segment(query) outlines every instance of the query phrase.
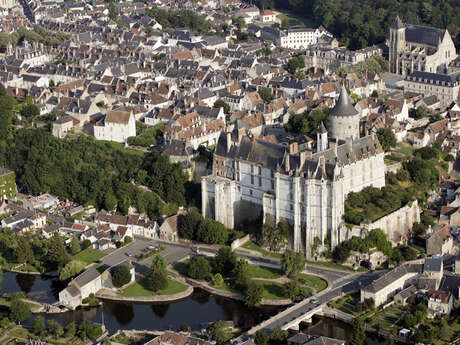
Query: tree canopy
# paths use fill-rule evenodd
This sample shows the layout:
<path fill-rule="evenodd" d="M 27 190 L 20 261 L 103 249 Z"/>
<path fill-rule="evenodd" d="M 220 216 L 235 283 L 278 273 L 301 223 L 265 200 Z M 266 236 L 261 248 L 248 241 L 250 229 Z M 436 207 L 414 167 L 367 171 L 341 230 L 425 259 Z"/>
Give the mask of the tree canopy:
<path fill-rule="evenodd" d="M 440 28 L 447 28 L 451 34 L 457 33 L 460 28 L 460 14 L 457 0 L 429 1 L 368 0 L 357 0 L 351 1 L 339 0 L 258 0 L 254 3 L 261 8 L 281 9 L 293 12 L 297 15 L 313 21 L 316 26 L 322 25 L 338 39 L 342 45 L 347 46 L 351 49 L 358 49 L 384 42 L 389 31 L 390 25 L 398 14 L 405 23 L 433 26 Z M 455 41 L 458 48 L 460 41 L 459 34 Z"/>

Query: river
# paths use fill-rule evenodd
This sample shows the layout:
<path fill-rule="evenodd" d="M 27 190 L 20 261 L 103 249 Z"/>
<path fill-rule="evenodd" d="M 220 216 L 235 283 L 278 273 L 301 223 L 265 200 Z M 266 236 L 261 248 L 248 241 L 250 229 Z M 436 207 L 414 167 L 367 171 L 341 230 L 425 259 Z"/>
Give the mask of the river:
<path fill-rule="evenodd" d="M 95 308 L 80 308 L 74 311 L 51 315 L 42 315 L 47 319 L 55 319 L 64 325 L 73 321 L 77 322 L 86 319 L 101 323 L 103 313 L 104 323 L 111 334 L 119 329 L 161 330 L 165 329 L 178 330 L 182 323 L 188 323 L 194 331 L 205 327 L 207 323 L 219 320 L 229 320 L 242 329 L 247 329 L 276 313 L 280 307 L 248 308 L 242 302 L 211 295 L 205 291 L 196 288 L 194 293 L 186 299 L 168 303 L 145 304 L 139 303 L 125 303 L 105 301 L 101 307 Z M 65 287 L 56 278 L 34 275 L 17 274 L 9 272 L 3 274 L 3 279 L 0 290 L 4 293 L 22 291 L 27 294 L 30 299 L 41 302 L 52 303 L 56 301 L 60 290 Z M 24 323 L 26 325 L 31 324 L 33 317 Z"/>
<path fill-rule="evenodd" d="M 65 325 L 73 321 L 78 322 L 87 319 L 101 324 L 103 318 L 106 327 L 111 334 L 120 329 L 159 330 L 178 330 L 183 323 L 189 324 L 193 330 L 199 330 L 211 322 L 222 320 L 229 320 L 242 329 L 247 329 L 275 314 L 284 308 L 276 307 L 248 308 L 242 302 L 212 295 L 205 291 L 196 288 L 194 293 L 187 298 L 180 301 L 165 303 L 146 304 L 138 303 L 125 303 L 106 301 L 98 308 L 80 308 L 74 311 L 51 315 L 42 315 L 47 319 L 54 319 Z M 65 287 L 57 278 L 44 276 L 19 274 L 8 272 L 3 274 L 0 290 L 4 293 L 22 291 L 27 294 L 29 298 L 40 302 L 51 303 L 56 302 L 59 291 Z M 349 324 L 325 317 L 314 316 L 311 324 L 301 323 L 301 330 L 308 334 L 325 336 L 340 339 L 350 339 L 352 328 Z M 368 345 L 382 345 L 383 343 L 375 339 L 368 338 Z M 32 324 L 33 317 L 23 323 L 27 326 Z"/>

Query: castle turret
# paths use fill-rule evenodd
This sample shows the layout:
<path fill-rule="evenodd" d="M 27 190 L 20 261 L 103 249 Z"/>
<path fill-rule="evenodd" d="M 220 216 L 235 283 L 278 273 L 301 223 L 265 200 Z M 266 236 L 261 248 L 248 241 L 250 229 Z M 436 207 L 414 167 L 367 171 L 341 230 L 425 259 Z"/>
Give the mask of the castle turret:
<path fill-rule="evenodd" d="M 329 128 L 332 138 L 344 140 L 348 138 L 355 139 L 359 139 L 359 127 L 360 115 L 353 105 L 352 101 L 346 90 L 345 86 L 342 86 L 341 92 L 338 100 L 336 104 L 329 114 L 330 124 Z"/>
<path fill-rule="evenodd" d="M 325 127 L 323 122 L 322 121 L 320 126 L 318 126 L 317 135 L 317 144 L 316 142 L 317 148 L 317 152 L 320 152 L 326 150 L 328 147 L 328 136 L 327 131 Z"/>

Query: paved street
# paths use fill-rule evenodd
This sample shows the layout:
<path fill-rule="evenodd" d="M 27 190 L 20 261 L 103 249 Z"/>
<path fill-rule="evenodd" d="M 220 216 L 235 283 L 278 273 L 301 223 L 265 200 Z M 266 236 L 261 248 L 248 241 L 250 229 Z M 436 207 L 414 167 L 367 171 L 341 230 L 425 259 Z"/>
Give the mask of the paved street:
<path fill-rule="evenodd" d="M 167 244 L 152 240 L 136 238 L 134 242 L 126 246 L 119 248 L 112 253 L 104 257 L 100 263 L 110 266 L 114 265 L 124 260 L 129 258 L 133 261 L 137 262 L 140 256 L 149 252 L 150 251 L 149 246 L 158 246 L 162 245 L 166 247 L 163 251 L 159 252 L 167 262 L 169 264 L 174 264 L 188 255 L 192 253 L 191 249 L 187 247 Z M 150 267 L 151 262 L 151 258 L 143 261 L 140 264 Z"/>
<path fill-rule="evenodd" d="M 263 328 L 266 333 L 271 333 L 276 327 L 280 327 L 298 318 L 319 306 L 319 305 L 328 303 L 328 302 L 344 293 L 348 293 L 360 289 L 361 286 L 365 286 L 369 284 L 374 280 L 381 276 L 386 271 L 380 271 L 376 272 L 367 273 L 356 276 L 356 275 L 348 277 L 339 285 L 331 290 L 315 295 L 319 302 L 315 303 L 310 302 L 305 304 L 299 303 L 296 307 L 292 307 L 292 311 L 285 316 L 273 318 L 273 322 Z"/>

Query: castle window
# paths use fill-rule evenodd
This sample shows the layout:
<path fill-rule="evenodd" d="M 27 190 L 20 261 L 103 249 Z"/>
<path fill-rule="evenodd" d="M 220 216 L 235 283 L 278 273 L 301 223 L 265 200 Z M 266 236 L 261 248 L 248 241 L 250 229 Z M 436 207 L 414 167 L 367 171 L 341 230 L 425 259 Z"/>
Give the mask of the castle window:
<path fill-rule="evenodd" d="M 271 181 L 271 189 L 274 190 L 275 189 L 275 185 L 274 181 Z"/>
<path fill-rule="evenodd" d="M 254 175 L 251 175 L 251 184 L 254 184 Z"/>
<path fill-rule="evenodd" d="M 251 188 L 249 191 L 249 193 L 252 197 L 253 193 L 252 189 Z"/>
<path fill-rule="evenodd" d="M 260 176 L 258 179 L 258 182 L 259 186 L 262 186 L 262 180 Z"/>
<path fill-rule="evenodd" d="M 254 171 L 254 167 L 255 166 L 251 165 L 251 172 L 253 175 Z"/>

